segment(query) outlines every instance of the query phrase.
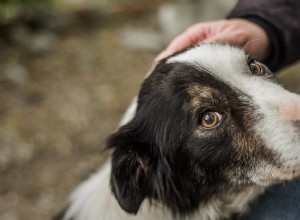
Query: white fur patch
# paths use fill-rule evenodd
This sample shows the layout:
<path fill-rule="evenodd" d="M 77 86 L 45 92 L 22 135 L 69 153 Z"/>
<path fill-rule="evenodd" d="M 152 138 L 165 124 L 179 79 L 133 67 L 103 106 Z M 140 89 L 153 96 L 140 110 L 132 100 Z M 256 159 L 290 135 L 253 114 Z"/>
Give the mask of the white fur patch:
<path fill-rule="evenodd" d="M 119 124 L 120 127 L 126 124 L 132 120 L 136 113 L 137 105 L 137 97 L 135 97 L 132 101 L 130 105 L 127 109 Z"/>

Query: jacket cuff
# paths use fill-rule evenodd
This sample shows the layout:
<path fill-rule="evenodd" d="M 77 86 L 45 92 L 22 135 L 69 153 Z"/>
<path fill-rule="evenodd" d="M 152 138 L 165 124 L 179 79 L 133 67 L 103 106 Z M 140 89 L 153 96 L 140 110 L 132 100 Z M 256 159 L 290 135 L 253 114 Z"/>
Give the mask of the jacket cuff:
<path fill-rule="evenodd" d="M 260 27 L 264 29 L 267 35 L 270 42 L 270 51 L 268 57 L 263 61 L 272 71 L 276 71 L 280 69 L 281 68 L 280 64 L 284 57 L 282 57 L 285 53 L 283 45 L 283 42 L 280 31 L 278 31 L 276 27 L 271 23 L 264 19 L 258 16 L 254 15 L 250 15 L 246 16 L 236 17 L 236 18 L 240 18 L 245 19 L 260 26 Z M 235 18 L 234 16 L 231 15 L 227 18 Z"/>

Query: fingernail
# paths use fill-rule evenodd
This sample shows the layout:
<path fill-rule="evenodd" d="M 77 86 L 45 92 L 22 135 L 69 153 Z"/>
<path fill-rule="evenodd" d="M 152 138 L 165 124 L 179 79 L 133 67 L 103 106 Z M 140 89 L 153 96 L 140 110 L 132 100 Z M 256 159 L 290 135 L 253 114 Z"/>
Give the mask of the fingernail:
<path fill-rule="evenodd" d="M 157 62 L 162 59 L 166 57 L 167 57 L 168 53 L 165 51 L 163 51 L 159 54 L 158 54 L 154 60 L 155 61 Z"/>

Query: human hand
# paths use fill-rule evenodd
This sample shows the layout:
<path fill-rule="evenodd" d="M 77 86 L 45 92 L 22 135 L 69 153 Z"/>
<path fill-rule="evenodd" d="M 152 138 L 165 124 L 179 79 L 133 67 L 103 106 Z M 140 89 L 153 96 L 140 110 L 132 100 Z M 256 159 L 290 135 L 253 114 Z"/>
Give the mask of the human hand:
<path fill-rule="evenodd" d="M 256 24 L 251 22 L 244 19 L 230 19 L 226 20 L 222 20 L 211 22 L 199 23 L 191 26 L 184 32 L 175 38 L 164 51 L 163 51 L 155 58 L 155 62 L 166 57 L 187 47 L 203 42 L 211 42 L 228 43 L 243 48 L 245 52 L 250 54 L 259 61 L 264 61 L 269 54 L 270 50 L 270 43 L 267 35 L 263 28 L 262 28 Z"/>

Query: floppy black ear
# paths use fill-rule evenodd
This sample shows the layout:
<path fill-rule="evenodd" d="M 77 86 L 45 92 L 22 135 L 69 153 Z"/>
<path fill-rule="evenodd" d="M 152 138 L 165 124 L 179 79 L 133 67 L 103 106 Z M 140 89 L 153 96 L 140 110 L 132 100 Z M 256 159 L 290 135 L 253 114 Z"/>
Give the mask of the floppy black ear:
<path fill-rule="evenodd" d="M 112 166 L 111 177 L 110 182 L 112 191 L 116 198 L 120 206 L 126 211 L 130 213 L 136 214 L 142 202 L 146 196 L 148 191 L 148 180 L 150 173 L 151 168 L 149 154 L 146 146 L 141 146 L 142 144 L 138 142 L 134 136 L 132 131 L 126 131 L 126 128 L 121 128 L 118 132 L 113 135 L 108 139 L 107 146 L 110 148 L 115 148 L 112 157 Z"/>

